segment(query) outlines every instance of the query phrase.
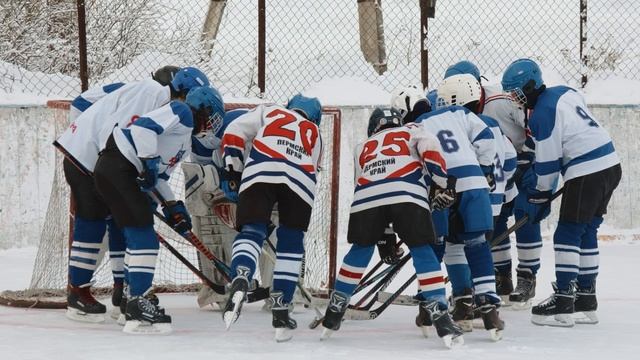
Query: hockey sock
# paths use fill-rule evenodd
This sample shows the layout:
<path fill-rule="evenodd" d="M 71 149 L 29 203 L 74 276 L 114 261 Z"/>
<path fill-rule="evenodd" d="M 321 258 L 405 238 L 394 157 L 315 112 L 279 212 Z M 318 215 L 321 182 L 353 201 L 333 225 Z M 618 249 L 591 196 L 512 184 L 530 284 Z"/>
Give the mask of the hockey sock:
<path fill-rule="evenodd" d="M 257 263 L 261 253 L 262 248 L 267 232 L 267 224 L 261 223 L 250 223 L 242 226 L 241 232 L 236 237 L 233 242 L 233 248 L 231 266 L 232 278 L 236 276 L 236 270 L 238 266 L 244 266 L 250 270 L 249 276 L 249 280 L 253 279 L 255 272 Z"/>
<path fill-rule="evenodd" d="M 419 295 L 424 300 L 433 300 L 437 301 L 446 307 L 447 304 L 445 290 L 443 274 L 440 265 L 432 248 L 428 244 L 423 246 L 409 247 L 410 253 L 413 260 L 413 264 L 417 275 Z"/>
<path fill-rule="evenodd" d="M 512 269 L 511 248 L 510 237 L 508 237 L 491 248 L 493 262 L 497 271 L 502 274 L 510 274 Z M 493 235 L 496 237 L 506 232 L 508 228 L 507 225 L 508 215 L 502 211 L 495 222 Z"/>
<path fill-rule="evenodd" d="M 446 237 L 442 236 L 437 238 L 436 243 L 430 245 L 435 255 L 438 262 L 441 263 L 443 262 L 443 259 L 445 251 L 445 238 Z"/>
<path fill-rule="evenodd" d="M 580 262 L 580 246 L 582 241 L 582 237 L 586 230 L 588 224 L 583 224 L 561 221 L 559 221 L 554 236 L 555 265 L 556 279 L 556 283 L 559 290 L 564 291 L 570 289 L 572 282 L 576 280 L 578 274 Z"/>
<path fill-rule="evenodd" d="M 354 291 L 360 281 L 373 254 L 375 246 L 361 246 L 354 243 L 351 248 L 344 258 L 336 280 L 335 290 L 350 296 Z"/>
<path fill-rule="evenodd" d="M 535 276 L 540 267 L 540 259 L 542 248 L 542 240 L 540 228 L 540 224 L 535 224 L 525 223 L 520 229 L 516 230 L 516 244 L 518 256 L 518 263 L 517 270 L 528 270 Z M 524 216 L 524 212 L 516 209 L 514 213 L 516 221 Z"/>
<path fill-rule="evenodd" d="M 291 303 L 299 277 L 301 268 L 301 264 L 304 251 L 303 241 L 304 231 L 286 227 L 282 225 L 278 227 L 276 232 L 278 240 L 276 246 L 276 262 L 273 273 L 273 291 L 282 291 L 283 295 L 283 302 L 286 304 Z"/>
<path fill-rule="evenodd" d="M 464 294 L 465 289 L 472 289 L 471 274 L 464 250 L 464 244 L 455 244 L 450 242 L 446 242 L 444 257 L 443 258 L 452 287 L 452 292 L 454 296 Z"/>
<path fill-rule="evenodd" d="M 484 234 L 480 234 L 470 239 L 466 239 L 464 248 L 471 273 L 473 284 L 474 292 L 476 296 L 481 296 L 485 295 L 486 300 L 492 303 L 499 303 L 500 299 L 496 293 L 496 288 L 494 267 L 490 250 Z"/>
<path fill-rule="evenodd" d="M 594 217 L 591 222 L 587 225 L 585 233 L 583 234 L 580 249 L 580 255 L 579 270 L 577 280 L 578 287 L 587 289 L 592 287 L 598 274 L 599 266 L 599 253 L 597 239 L 597 231 L 600 225 L 603 221 L 603 217 Z"/>
<path fill-rule="evenodd" d="M 127 241 L 127 246 L 126 253 L 128 256 L 128 275 L 129 293 L 131 297 L 142 296 L 151 288 L 155 270 L 156 261 L 159 249 L 159 243 L 156 234 L 152 225 L 144 227 L 125 227 L 123 231 Z"/>
<path fill-rule="evenodd" d="M 114 283 L 122 283 L 124 279 L 124 259 L 126 248 L 126 244 L 124 234 L 121 229 L 119 229 L 115 223 L 114 219 L 110 217 L 107 220 L 107 225 L 109 240 L 109 253 Z"/>
<path fill-rule="evenodd" d="M 97 263 L 102 245 L 103 239 L 106 229 L 106 225 L 104 220 L 89 220 L 76 216 L 74 220 L 74 224 L 73 241 L 71 246 L 69 262 L 69 283 L 74 286 L 78 286 L 85 285 L 90 283 L 97 265 Z"/>

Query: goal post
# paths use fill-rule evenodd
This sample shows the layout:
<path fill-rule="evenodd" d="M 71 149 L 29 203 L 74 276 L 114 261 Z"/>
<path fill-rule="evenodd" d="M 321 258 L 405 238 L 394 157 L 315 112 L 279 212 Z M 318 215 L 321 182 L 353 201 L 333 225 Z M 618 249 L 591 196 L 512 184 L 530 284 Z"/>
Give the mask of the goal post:
<path fill-rule="evenodd" d="M 312 211 L 310 226 L 305 236 L 305 264 L 302 278 L 304 287 L 314 294 L 326 294 L 328 289 L 332 288 L 335 280 L 338 229 L 340 146 L 341 111 L 337 108 L 323 108 L 320 130 L 323 141 L 322 170 L 318 172 L 316 196 Z M 43 225 L 30 284 L 27 289 L 16 291 L 4 291 L 0 293 L 0 304 L 9 306 L 45 308 L 65 308 L 69 249 L 72 237 L 72 222 L 70 218 L 70 192 L 62 170 L 63 155 L 52 146 L 50 150 L 55 152 L 55 162 L 51 193 Z M 195 292 L 202 286 L 201 281 L 161 245 L 154 278 L 154 292 Z M 162 236 L 187 259 L 202 270 L 195 248 L 165 225 L 157 221 L 155 227 L 157 232 Z M 56 138 L 68 128 L 69 101 L 48 101 L 49 117 L 42 121 L 53 121 Z M 112 284 L 112 276 L 107 253 L 94 274 L 92 289 L 97 296 L 110 294 Z M 184 198 L 184 179 L 181 168 L 177 168 L 169 181 L 177 198 Z M 226 103 L 226 110 L 255 107 L 255 104 Z"/>

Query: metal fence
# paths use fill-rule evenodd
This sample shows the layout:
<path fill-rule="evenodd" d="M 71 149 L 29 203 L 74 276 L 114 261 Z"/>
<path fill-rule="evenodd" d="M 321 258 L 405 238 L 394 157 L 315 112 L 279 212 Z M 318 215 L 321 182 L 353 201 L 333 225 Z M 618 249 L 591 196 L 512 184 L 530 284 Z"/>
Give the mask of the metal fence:
<path fill-rule="evenodd" d="M 425 24 L 428 62 L 421 61 L 421 6 L 434 0 L 257 0 L 43 0 L 33 1 L 5 0 L 0 6 L 0 91 L 33 93 L 51 96 L 73 97 L 80 92 L 80 57 L 78 51 L 78 3 L 86 4 L 87 57 L 89 86 L 118 81 L 131 81 L 143 78 L 155 69 L 166 64 L 193 65 L 202 68 L 226 97 L 243 98 L 261 96 L 269 100 L 283 101 L 295 92 L 313 87 L 315 83 L 334 77 L 354 77 L 373 83 L 388 91 L 402 85 L 429 81 L 429 88 L 438 84 L 447 66 L 461 59 L 473 60 L 488 77 L 497 78 L 513 59 L 530 56 L 542 63 L 545 76 L 577 87 L 588 81 L 615 76 L 640 80 L 640 2 L 633 0 L 441 0 L 436 2 L 435 16 Z"/>

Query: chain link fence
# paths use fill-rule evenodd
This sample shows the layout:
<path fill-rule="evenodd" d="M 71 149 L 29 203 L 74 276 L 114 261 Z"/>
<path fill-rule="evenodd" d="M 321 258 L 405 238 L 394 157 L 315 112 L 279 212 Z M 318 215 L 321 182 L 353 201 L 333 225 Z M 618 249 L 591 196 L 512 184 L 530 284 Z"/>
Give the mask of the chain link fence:
<path fill-rule="evenodd" d="M 546 74 L 574 86 L 580 86 L 583 75 L 590 81 L 614 76 L 640 80 L 640 2 L 632 0 L 440 0 L 436 2 L 435 17 L 428 22 L 427 46 L 429 54 L 428 64 L 420 64 L 420 0 L 298 0 L 264 0 L 264 93 L 260 90 L 259 0 L 85 0 L 89 86 L 119 81 L 139 80 L 164 64 L 193 65 L 201 67 L 226 97 L 242 99 L 260 96 L 272 101 L 284 101 L 293 94 L 326 79 L 345 77 L 359 78 L 389 91 L 401 85 L 421 83 L 421 68 L 428 69 L 429 87 L 437 86 L 447 66 L 462 59 L 473 60 L 488 77 L 498 78 L 510 61 L 520 57 L 530 57 L 540 61 Z M 0 92 L 23 92 L 55 97 L 73 97 L 80 93 L 77 8 L 76 0 L 5 0 L 0 5 Z M 586 21 L 581 42 L 581 10 L 587 4 Z"/>

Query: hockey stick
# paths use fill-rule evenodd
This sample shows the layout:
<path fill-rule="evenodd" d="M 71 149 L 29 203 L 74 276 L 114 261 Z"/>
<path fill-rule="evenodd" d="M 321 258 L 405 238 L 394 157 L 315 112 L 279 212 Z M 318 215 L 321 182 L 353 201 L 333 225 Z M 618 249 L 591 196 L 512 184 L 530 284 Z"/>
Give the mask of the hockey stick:
<path fill-rule="evenodd" d="M 393 269 L 368 292 L 358 301 L 353 305 L 349 305 L 349 308 L 353 309 L 364 310 L 369 310 L 377 300 L 378 294 L 379 292 L 384 290 L 388 287 L 395 277 L 400 271 L 403 266 L 407 263 L 410 257 L 410 254 L 406 254 L 397 264 L 391 266 Z M 366 305 L 362 306 L 362 305 L 368 298 L 372 298 Z"/>
<path fill-rule="evenodd" d="M 363 276 L 355 290 L 354 294 L 361 290 L 363 288 L 368 286 L 378 280 L 370 280 L 371 276 L 385 263 L 381 258 L 371 269 L 368 273 Z M 381 278 L 380 274 L 388 272 L 392 267 L 388 267 L 379 274 L 376 275 L 377 279 Z M 401 239 L 396 246 L 399 247 L 404 243 Z"/>
<path fill-rule="evenodd" d="M 491 248 L 495 246 L 510 236 L 514 232 L 518 230 L 528 222 L 529 218 L 526 213 L 522 218 L 518 220 L 515 224 L 510 227 L 504 232 L 491 240 L 489 244 Z M 547 203 L 545 203 L 545 207 L 541 208 L 538 212 L 536 216 L 540 217 L 546 209 L 547 207 L 551 206 L 551 202 L 561 195 L 564 189 L 565 188 L 561 188 L 555 192 L 551 197 Z"/>
<path fill-rule="evenodd" d="M 355 320 L 371 320 L 375 319 L 380 316 L 381 313 L 394 302 L 395 299 L 400 296 L 401 293 L 418 277 L 414 273 L 406 282 L 402 284 L 400 288 L 390 295 L 381 305 L 376 308 L 372 310 L 352 309 L 347 309 L 345 316 L 346 319 Z"/>

